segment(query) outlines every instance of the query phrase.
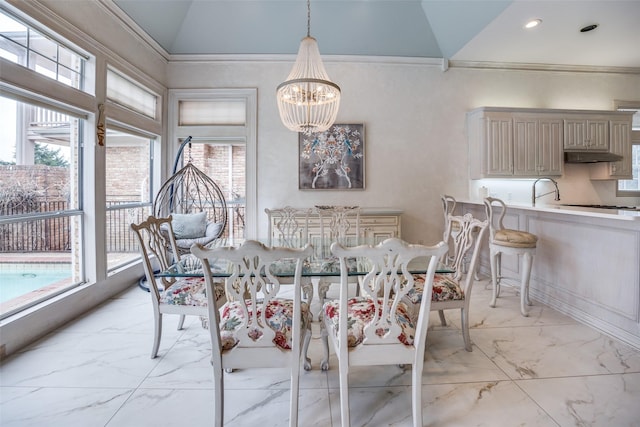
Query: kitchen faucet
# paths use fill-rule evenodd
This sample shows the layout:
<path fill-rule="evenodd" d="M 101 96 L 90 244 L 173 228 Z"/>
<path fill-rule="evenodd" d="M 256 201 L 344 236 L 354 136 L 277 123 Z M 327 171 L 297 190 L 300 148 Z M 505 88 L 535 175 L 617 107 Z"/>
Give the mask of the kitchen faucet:
<path fill-rule="evenodd" d="M 560 200 L 560 196 L 557 182 L 553 179 L 548 177 L 543 177 L 535 180 L 532 187 L 532 206 L 535 206 L 535 203 L 536 199 L 549 194 L 554 193 L 555 193 L 555 198 L 554 200 L 558 201 Z M 547 180 L 553 183 L 555 187 L 555 190 L 536 196 L 536 184 L 542 180 Z"/>

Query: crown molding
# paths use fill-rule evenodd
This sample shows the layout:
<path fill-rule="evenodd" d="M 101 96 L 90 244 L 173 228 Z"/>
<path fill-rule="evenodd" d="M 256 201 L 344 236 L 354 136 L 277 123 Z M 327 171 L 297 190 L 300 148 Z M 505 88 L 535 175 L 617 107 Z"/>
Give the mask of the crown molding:
<path fill-rule="evenodd" d="M 249 62 L 255 63 L 262 62 L 266 62 L 277 63 L 281 62 L 292 63 L 296 61 L 296 54 L 175 54 L 170 56 L 169 62 L 180 63 L 211 63 L 216 62 L 220 63 Z M 399 64 L 422 65 L 431 65 L 440 67 L 443 59 L 437 58 L 382 56 L 344 55 L 321 55 L 322 59 L 324 63 L 378 63 Z"/>
<path fill-rule="evenodd" d="M 582 73 L 596 73 L 619 74 L 635 74 L 640 75 L 640 68 L 634 67 L 611 67 L 599 66 L 577 65 L 549 64 L 496 62 L 480 61 L 449 60 L 449 68 L 487 69 L 511 70 L 520 71 L 536 71 L 559 72 Z"/>

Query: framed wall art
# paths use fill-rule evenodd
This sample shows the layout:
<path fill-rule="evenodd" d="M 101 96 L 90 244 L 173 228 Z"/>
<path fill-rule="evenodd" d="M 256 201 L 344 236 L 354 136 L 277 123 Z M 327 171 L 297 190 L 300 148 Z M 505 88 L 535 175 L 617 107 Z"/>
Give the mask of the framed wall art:
<path fill-rule="evenodd" d="M 299 189 L 318 190 L 361 190 L 365 189 L 364 124 L 334 124 L 326 131 L 307 135 L 299 132 Z"/>

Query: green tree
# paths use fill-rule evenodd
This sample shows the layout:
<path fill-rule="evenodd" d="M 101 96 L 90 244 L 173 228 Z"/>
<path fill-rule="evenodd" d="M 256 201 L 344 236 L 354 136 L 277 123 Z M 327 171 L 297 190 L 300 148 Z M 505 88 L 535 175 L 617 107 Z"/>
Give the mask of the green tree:
<path fill-rule="evenodd" d="M 49 166 L 57 166 L 68 167 L 69 165 L 68 161 L 60 154 L 60 149 L 53 149 L 41 144 L 37 143 L 35 144 L 34 159 L 34 164 L 41 164 Z"/>

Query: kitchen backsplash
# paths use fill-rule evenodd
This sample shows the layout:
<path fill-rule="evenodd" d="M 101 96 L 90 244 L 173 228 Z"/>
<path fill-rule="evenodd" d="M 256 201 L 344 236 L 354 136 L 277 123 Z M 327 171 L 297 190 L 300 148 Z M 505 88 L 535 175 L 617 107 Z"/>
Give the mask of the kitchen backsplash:
<path fill-rule="evenodd" d="M 616 197 L 616 191 L 617 181 L 613 180 L 601 181 L 592 181 L 589 176 L 589 165 L 579 164 L 565 164 L 564 176 L 554 178 L 558 183 L 561 200 L 556 202 L 552 193 L 537 199 L 536 204 L 578 203 L 601 204 L 627 206 L 640 206 L 640 197 Z M 490 179 L 470 180 L 468 198 L 472 200 L 482 199 L 482 195 L 486 193 L 491 196 L 501 198 L 506 202 L 531 203 L 532 186 L 535 179 L 528 178 L 526 179 Z M 554 190 L 553 184 L 547 181 L 541 181 L 536 186 L 536 193 L 539 195 Z M 464 195 L 451 195 L 463 199 Z"/>

